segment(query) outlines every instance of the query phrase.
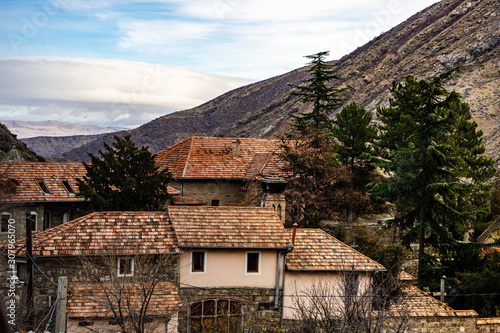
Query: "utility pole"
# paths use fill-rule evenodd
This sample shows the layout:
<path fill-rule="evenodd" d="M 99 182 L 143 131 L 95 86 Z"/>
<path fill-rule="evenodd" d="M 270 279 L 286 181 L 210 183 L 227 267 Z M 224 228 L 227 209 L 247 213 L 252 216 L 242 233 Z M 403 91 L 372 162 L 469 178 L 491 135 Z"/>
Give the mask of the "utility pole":
<path fill-rule="evenodd" d="M 66 315 L 67 293 L 67 277 L 62 276 L 58 278 L 58 289 L 56 301 L 57 301 L 56 316 L 56 322 L 55 333 L 66 333 Z"/>
<path fill-rule="evenodd" d="M 28 327 L 30 329 L 34 329 L 34 295 L 33 291 L 34 279 L 34 267 L 32 249 L 32 226 L 33 222 L 32 217 L 30 212 L 26 212 L 26 251 L 27 273 L 26 300 L 26 311 Z"/>

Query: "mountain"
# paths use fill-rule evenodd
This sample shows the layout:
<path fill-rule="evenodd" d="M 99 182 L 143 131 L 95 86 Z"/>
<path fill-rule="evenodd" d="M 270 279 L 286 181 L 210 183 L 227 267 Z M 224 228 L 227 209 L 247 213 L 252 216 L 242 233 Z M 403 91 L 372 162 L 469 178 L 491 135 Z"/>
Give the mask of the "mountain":
<path fill-rule="evenodd" d="M 5 125 L 8 129 L 20 139 L 44 136 L 55 137 L 81 135 L 94 135 L 114 132 L 124 130 L 124 128 L 118 128 L 102 127 L 86 125 L 82 125 L 71 123 L 50 120 L 46 121 L 32 121 L 10 120 L 0 120 L 1 123 Z"/>
<path fill-rule="evenodd" d="M 337 61 L 330 63 L 342 78 L 333 84 L 350 87 L 347 96 L 348 100 L 364 105 L 368 110 L 374 112 L 379 105 L 384 106 L 388 104 L 389 88 L 394 80 L 399 81 L 409 74 L 426 79 L 459 66 L 463 67 L 461 74 L 449 83 L 448 89 L 456 89 L 471 106 L 473 117 L 486 134 L 488 153 L 500 164 L 500 92 L 498 88 L 500 80 L 500 4 L 498 0 L 443 0 L 416 14 L 404 22 Z M 307 76 L 307 66 L 282 75 L 231 91 L 195 108 L 167 115 L 152 121 L 138 128 L 128 131 L 137 145 L 148 145 L 153 153 L 193 135 L 259 137 L 270 137 L 283 130 L 289 119 L 288 114 L 307 111 L 308 107 L 289 95 L 289 84 L 300 84 Z M 52 158 L 62 161 L 87 160 L 86 151 L 96 153 L 104 141 L 111 142 L 111 135 L 106 135 L 97 140 Z"/>
<path fill-rule="evenodd" d="M 42 161 L 46 160 L 43 157 L 39 156 L 31 150 L 23 143 L 17 139 L 16 135 L 12 134 L 7 127 L 0 123 L 0 161 L 4 159 L 8 155 L 10 157 L 15 156 L 15 159 L 8 159 L 12 161 L 21 159 L 27 161 Z"/>
<path fill-rule="evenodd" d="M 99 134 L 95 135 L 84 135 L 62 136 L 45 136 L 21 139 L 21 141 L 30 149 L 37 152 L 40 156 L 47 157 L 64 153 L 80 147 L 101 138 L 105 134 Z"/>

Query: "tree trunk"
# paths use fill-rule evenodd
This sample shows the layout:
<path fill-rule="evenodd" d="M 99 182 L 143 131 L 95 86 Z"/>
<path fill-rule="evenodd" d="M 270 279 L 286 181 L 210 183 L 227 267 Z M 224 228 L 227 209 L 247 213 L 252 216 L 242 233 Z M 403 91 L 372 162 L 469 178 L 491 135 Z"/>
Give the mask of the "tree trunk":
<path fill-rule="evenodd" d="M 424 254 L 425 234 L 424 228 L 426 216 L 425 211 L 425 205 L 422 205 L 421 210 L 420 208 L 419 230 L 419 242 L 418 263 L 418 279 L 417 284 L 419 288 L 422 288 L 422 278 L 423 258 Z"/>

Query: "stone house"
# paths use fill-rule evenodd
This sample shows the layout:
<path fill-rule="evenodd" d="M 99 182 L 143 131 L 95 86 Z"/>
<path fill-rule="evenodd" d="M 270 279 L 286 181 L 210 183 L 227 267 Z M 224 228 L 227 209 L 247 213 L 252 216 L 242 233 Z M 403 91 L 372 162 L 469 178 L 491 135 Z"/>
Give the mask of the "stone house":
<path fill-rule="evenodd" d="M 53 282 L 60 276 L 67 276 L 71 295 L 68 306 L 69 323 L 76 333 L 82 326 L 96 325 L 102 331 L 113 319 L 102 296 L 103 284 L 96 282 L 95 275 L 104 276 L 109 286 L 115 280 L 134 284 L 143 275 L 138 274 L 140 256 L 154 255 L 157 261 L 147 263 L 154 268 L 160 256 L 170 256 L 171 275 L 164 276 L 162 295 L 167 295 L 169 300 L 155 299 L 156 304 L 166 304 L 150 315 L 172 325 L 168 327 L 179 326 L 179 332 L 202 330 L 214 326 L 236 331 L 245 325 L 260 325 L 277 326 L 287 315 L 282 306 L 289 301 L 282 292 L 296 282 L 306 285 L 314 275 L 331 280 L 332 276 L 318 271 L 309 271 L 302 265 L 314 263 L 309 258 L 320 260 L 324 254 L 311 252 L 318 250 L 301 244 L 314 244 L 312 237 L 319 236 L 341 244 L 320 230 L 311 233 L 301 230 L 297 231 L 296 242 L 299 253 L 294 256 L 291 235 L 285 228 L 272 207 L 251 207 L 169 206 L 167 212 L 110 212 L 92 213 L 46 231 L 33 234 L 33 253 L 36 258 L 36 268 L 34 272 L 36 304 L 41 308 L 49 308 L 56 298 L 56 287 Z M 337 245 L 348 260 L 363 261 L 367 268 L 363 278 L 376 268 L 383 269 L 383 267 L 346 246 Z M 26 260 L 25 239 L 16 243 L 15 253 L 18 261 Z M 331 268 L 339 256 L 331 257 L 326 256 L 322 260 Z M 99 263 L 88 267 L 88 257 Z M 18 295 L 22 294 L 24 286 L 20 284 Z"/>
<path fill-rule="evenodd" d="M 180 195 L 183 199 L 173 198 L 173 204 L 186 205 L 235 206 L 252 206 L 273 207 L 284 222 L 285 216 L 285 200 L 283 192 L 286 186 L 287 182 L 281 170 L 276 154 L 279 150 L 280 140 L 240 138 L 206 137 L 194 136 L 155 154 L 155 161 L 160 169 L 167 168 L 172 174 L 171 186 L 180 191 Z"/>
<path fill-rule="evenodd" d="M 0 162 L 0 204 L 1 214 L 0 245 L 5 242 L 9 233 L 14 233 L 17 240 L 26 237 L 26 226 L 30 224 L 33 234 L 42 231 L 72 220 L 85 214 L 84 209 L 84 199 L 76 196 L 76 179 L 82 177 L 86 172 L 82 163 L 31 162 Z"/>
<path fill-rule="evenodd" d="M 34 301 L 37 309 L 48 310 L 57 298 L 57 286 L 54 282 L 61 276 L 68 277 L 68 332 L 87 332 L 91 329 L 101 332 L 119 331 L 117 317 L 127 319 L 129 314 L 145 316 L 149 319 L 147 325 L 154 331 L 164 332 L 168 323 L 168 332 L 175 332 L 177 317 L 176 313 L 182 304 L 175 284 L 177 261 L 180 253 L 172 226 L 167 212 L 95 212 L 51 229 L 34 234 L 32 241 L 33 247 L 32 254 L 35 259 L 34 280 Z M 15 244 L 15 254 L 17 262 L 27 262 L 24 238 Z M 26 284 L 20 283 L 16 294 L 19 302 L 25 292 Z M 21 281 L 26 283 L 30 272 L 23 273 L 18 267 L 17 272 Z M 143 304 L 147 301 L 151 305 L 144 310 Z M 118 309 L 125 315 L 119 316 Z"/>

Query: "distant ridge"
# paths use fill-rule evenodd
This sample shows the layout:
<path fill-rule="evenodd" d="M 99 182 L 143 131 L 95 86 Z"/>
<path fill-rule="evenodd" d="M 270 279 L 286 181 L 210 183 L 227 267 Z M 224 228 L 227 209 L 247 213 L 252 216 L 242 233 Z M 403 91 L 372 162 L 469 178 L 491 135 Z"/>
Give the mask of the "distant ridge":
<path fill-rule="evenodd" d="M 76 124 L 51 120 L 43 121 L 33 121 L 11 120 L 0 120 L 13 134 L 16 134 L 19 139 L 29 138 L 43 136 L 58 137 L 63 136 L 86 135 L 93 135 L 109 133 L 124 130 L 124 128 L 115 128 Z"/>
<path fill-rule="evenodd" d="M 334 84 L 352 87 L 348 92 L 348 99 L 363 105 L 373 113 L 379 105 L 387 105 L 389 94 L 388 90 L 394 80 L 399 81 L 408 74 L 421 78 L 429 78 L 461 65 L 463 70 L 460 76 L 449 82 L 449 88 L 457 90 L 471 106 L 472 115 L 487 135 L 488 152 L 500 165 L 500 93 L 498 88 L 500 81 L 500 6 L 498 0 L 443 0 L 416 14 L 404 22 L 339 60 L 331 63 L 342 79 Z M 133 140 L 139 145 L 148 145 L 154 153 L 193 135 L 212 136 L 271 137 L 282 130 L 287 123 L 289 113 L 306 112 L 307 108 L 294 97 L 289 96 L 289 84 L 299 84 L 306 78 L 307 72 L 305 67 L 282 75 L 231 91 L 211 101 L 192 109 L 171 114 L 159 118 L 130 131 Z M 97 140 L 52 158 L 61 161 L 77 161 L 88 160 L 86 152 L 96 153 L 102 146 L 103 141 L 111 142 L 111 135 L 105 135 Z"/>

